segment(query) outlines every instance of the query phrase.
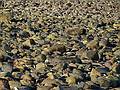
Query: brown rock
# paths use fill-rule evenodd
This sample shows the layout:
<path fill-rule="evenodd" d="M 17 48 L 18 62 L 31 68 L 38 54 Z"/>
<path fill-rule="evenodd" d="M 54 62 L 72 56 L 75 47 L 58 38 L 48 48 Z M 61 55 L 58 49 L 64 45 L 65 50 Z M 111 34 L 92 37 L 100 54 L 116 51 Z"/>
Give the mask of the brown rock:
<path fill-rule="evenodd" d="M 94 49 L 98 47 L 98 39 L 96 37 L 95 39 L 89 42 L 86 46 L 86 47 L 90 49 Z"/>
<path fill-rule="evenodd" d="M 56 51 L 58 51 L 62 52 L 66 51 L 66 49 L 64 45 L 62 44 L 54 44 L 54 45 L 50 47 L 49 51 L 50 53 Z"/>
<path fill-rule="evenodd" d="M 49 86 L 39 86 L 38 85 L 37 90 L 50 90 L 52 88 Z"/>
<path fill-rule="evenodd" d="M 81 29 L 78 27 L 72 27 L 74 28 L 69 28 L 65 30 L 68 35 L 75 35 L 82 34 L 83 33 L 83 29 Z"/>
<path fill-rule="evenodd" d="M 8 80 L 0 78 L 0 90 L 10 90 L 10 86 L 9 85 Z"/>
<path fill-rule="evenodd" d="M 92 71 L 90 73 L 91 81 L 96 82 L 98 76 L 101 76 L 100 71 L 99 73 L 96 69 L 92 68 Z"/>
<path fill-rule="evenodd" d="M 76 84 L 76 78 L 73 76 L 68 77 L 66 78 L 66 82 L 68 82 L 68 84 L 72 85 Z"/>
<path fill-rule="evenodd" d="M 60 85 L 59 82 L 58 82 L 54 79 L 50 79 L 49 77 L 45 79 L 44 79 L 41 84 L 44 86 L 54 87 L 53 86 L 55 85 L 56 86 Z"/>
<path fill-rule="evenodd" d="M 2 50 L 0 50 L 0 62 L 4 61 L 4 54 Z"/>
<path fill-rule="evenodd" d="M 27 64 L 27 60 L 25 59 L 18 59 L 14 61 L 13 64 L 16 68 L 20 69 L 24 69 L 24 66 L 25 68 Z"/>

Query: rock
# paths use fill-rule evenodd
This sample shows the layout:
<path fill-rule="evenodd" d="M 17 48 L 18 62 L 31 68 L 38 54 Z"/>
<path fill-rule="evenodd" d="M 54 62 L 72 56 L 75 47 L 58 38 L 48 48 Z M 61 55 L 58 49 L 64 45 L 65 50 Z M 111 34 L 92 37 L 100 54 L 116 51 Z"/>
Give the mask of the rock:
<path fill-rule="evenodd" d="M 17 81 L 9 81 L 10 89 L 14 89 L 16 87 L 17 88 L 21 87 L 21 83 Z"/>
<path fill-rule="evenodd" d="M 120 83 L 119 78 L 116 76 L 112 75 L 109 75 L 105 77 L 110 81 L 110 86 L 113 87 L 118 87 Z"/>
<path fill-rule="evenodd" d="M 10 72 L 14 69 L 13 68 L 10 64 L 6 63 L 3 63 L 2 68 L 3 71 L 6 72 Z"/>
<path fill-rule="evenodd" d="M 69 56 L 74 56 L 76 54 L 73 52 L 67 52 L 65 53 Z"/>
<path fill-rule="evenodd" d="M 10 73 L 8 72 L 0 72 L 0 77 L 3 78 L 11 76 L 10 75 Z M 8 76 L 8 74 L 9 74 L 9 75 Z"/>
<path fill-rule="evenodd" d="M 47 86 L 52 87 L 60 85 L 59 82 L 58 82 L 54 79 L 47 78 L 43 80 L 41 84 L 44 86 Z"/>
<path fill-rule="evenodd" d="M 71 63 L 70 62 L 69 67 L 76 68 L 77 68 L 77 65 L 73 63 Z"/>
<path fill-rule="evenodd" d="M 30 43 L 31 45 L 35 45 L 36 43 L 34 39 L 30 39 Z"/>
<path fill-rule="evenodd" d="M 102 77 L 98 77 L 97 82 L 98 85 L 99 83 L 100 87 L 105 87 L 106 88 L 110 87 L 110 80 L 106 79 L 108 78 Z"/>
<path fill-rule="evenodd" d="M 14 54 L 15 54 L 19 51 L 17 49 L 13 49 L 11 52 Z"/>
<path fill-rule="evenodd" d="M 33 82 L 32 79 L 33 78 L 29 75 L 25 74 L 26 75 L 22 75 L 21 78 L 20 83 L 23 85 L 31 86 Z"/>
<path fill-rule="evenodd" d="M 113 54 L 116 56 L 120 56 L 120 49 L 116 50 Z"/>
<path fill-rule="evenodd" d="M 51 53 L 55 51 L 58 51 L 62 52 L 66 51 L 66 47 L 64 45 L 60 44 L 54 44 L 54 45 L 50 47 L 49 52 Z"/>
<path fill-rule="evenodd" d="M 60 88 L 60 90 L 77 90 L 79 89 L 75 86 L 59 86 Z"/>
<path fill-rule="evenodd" d="M 56 39 L 56 35 L 52 34 L 50 34 L 46 37 L 51 40 L 55 40 Z"/>
<path fill-rule="evenodd" d="M 92 68 L 92 64 L 91 63 L 87 63 L 86 65 L 85 63 L 84 70 L 85 71 L 90 72 Z"/>
<path fill-rule="evenodd" d="M 79 88 L 83 89 L 85 85 L 85 82 L 81 81 L 78 85 L 79 85 Z"/>
<path fill-rule="evenodd" d="M 92 82 L 92 81 L 89 81 L 85 82 L 84 88 L 85 90 L 90 89 L 94 89 L 99 90 L 99 86 Z"/>
<path fill-rule="evenodd" d="M 98 48 L 98 39 L 96 38 L 93 40 L 88 43 L 87 43 L 86 47 L 89 49 L 93 49 Z"/>
<path fill-rule="evenodd" d="M 108 68 L 100 67 L 99 67 L 95 69 L 97 70 L 97 71 L 102 74 L 105 74 L 109 72 L 109 69 Z"/>
<path fill-rule="evenodd" d="M 53 87 L 48 86 L 37 86 L 37 90 L 49 90 Z"/>
<path fill-rule="evenodd" d="M 12 76 L 17 79 L 19 79 L 23 74 L 21 72 L 15 71 L 17 72 L 12 72 Z"/>
<path fill-rule="evenodd" d="M 28 39 L 22 43 L 24 48 L 26 45 L 27 47 L 31 47 L 31 44 L 29 39 Z"/>
<path fill-rule="evenodd" d="M 116 24 L 114 22 L 113 27 L 116 28 L 120 29 L 120 23 Z"/>
<path fill-rule="evenodd" d="M 29 86 L 22 86 L 17 89 L 19 90 L 35 90 L 37 89 Z"/>
<path fill-rule="evenodd" d="M 8 80 L 0 78 L 0 90 L 10 90 L 10 86 L 9 85 Z"/>
<path fill-rule="evenodd" d="M 47 73 L 48 78 L 50 79 L 54 79 L 54 77 L 53 73 L 49 72 L 51 73 Z"/>
<path fill-rule="evenodd" d="M 112 71 L 116 73 L 120 74 L 120 64 L 116 63 L 115 62 L 112 66 Z"/>
<path fill-rule="evenodd" d="M 66 82 L 70 85 L 72 85 L 76 84 L 76 78 L 74 76 L 70 76 L 66 78 Z"/>
<path fill-rule="evenodd" d="M 78 80 L 83 80 L 83 72 L 79 71 L 81 70 L 73 69 L 72 73 L 73 75 L 77 80 L 79 82 Z"/>
<path fill-rule="evenodd" d="M 27 31 L 20 31 L 20 37 L 23 38 L 29 38 L 30 37 L 30 33 Z"/>
<path fill-rule="evenodd" d="M 46 59 L 46 55 L 42 54 L 39 55 L 34 58 L 35 61 L 40 62 L 44 62 Z"/>
<path fill-rule="evenodd" d="M 102 47 L 106 47 L 106 46 L 108 43 L 108 39 L 103 38 L 103 40 L 102 38 L 99 42 L 99 46 Z"/>
<path fill-rule="evenodd" d="M 104 65 L 105 65 L 105 67 L 109 68 L 111 71 L 112 67 L 112 63 L 110 61 L 106 61 Z"/>
<path fill-rule="evenodd" d="M 14 61 L 13 63 L 14 67 L 15 67 L 19 69 L 23 69 L 22 70 L 26 67 L 28 61 L 25 59 L 21 59 L 23 58 L 15 60 Z"/>
<path fill-rule="evenodd" d="M 94 60 L 98 60 L 99 58 L 97 51 L 89 50 L 85 51 L 84 51 L 81 57 L 81 59 L 85 59 Z"/>
<path fill-rule="evenodd" d="M 3 62 L 4 60 L 4 54 L 2 50 L 0 50 L 0 62 Z"/>
<path fill-rule="evenodd" d="M 85 53 L 88 55 L 85 55 L 89 58 L 87 59 L 98 60 L 99 59 L 97 51 L 89 50 Z"/>
<path fill-rule="evenodd" d="M 102 76 L 100 75 L 102 74 L 95 69 L 93 67 L 90 73 L 91 81 L 96 82 L 97 78 L 97 77 Z"/>
<path fill-rule="evenodd" d="M 36 70 L 38 70 L 38 71 L 42 70 L 46 68 L 46 64 L 42 63 L 38 63 L 36 66 Z"/>
<path fill-rule="evenodd" d="M 83 29 L 81 29 L 78 27 L 72 27 L 74 28 L 69 28 L 64 31 L 69 35 L 74 35 L 74 36 L 79 34 L 83 34 Z"/>

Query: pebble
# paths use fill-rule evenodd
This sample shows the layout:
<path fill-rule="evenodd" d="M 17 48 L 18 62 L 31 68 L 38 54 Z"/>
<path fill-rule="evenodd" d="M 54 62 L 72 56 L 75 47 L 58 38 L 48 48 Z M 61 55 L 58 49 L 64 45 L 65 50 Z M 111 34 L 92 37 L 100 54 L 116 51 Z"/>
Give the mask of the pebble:
<path fill-rule="evenodd" d="M 5 72 L 12 72 L 13 68 L 10 64 L 6 63 L 3 63 L 2 67 L 2 71 Z"/>
<path fill-rule="evenodd" d="M 17 81 L 9 81 L 10 89 L 14 89 L 16 86 L 16 88 L 20 88 L 21 87 L 21 83 Z"/>
<path fill-rule="evenodd" d="M 85 46 L 90 49 L 94 49 L 98 47 L 98 41 L 99 40 L 95 39 L 91 41 Z"/>
<path fill-rule="evenodd" d="M 95 0 L 91 1 L 83 0 L 37 0 L 34 1 L 28 0 L 23 1 L 13 0 L 5 0 L 4 5 L 0 4 L 1 7 L 0 12 L 0 78 L 1 76 L 0 83 L 1 85 L 0 90 L 10 90 L 10 88 L 17 90 L 79 90 L 103 90 L 118 88 L 120 87 L 120 54 L 120 39 L 119 6 L 119 0 Z"/>
<path fill-rule="evenodd" d="M 26 74 L 27 75 L 22 75 L 21 78 L 20 82 L 22 85 L 31 86 L 32 84 L 32 77 L 31 76 Z"/>
<path fill-rule="evenodd" d="M 75 86 L 60 86 L 60 90 L 77 90 L 79 89 Z"/>
<path fill-rule="evenodd" d="M 8 80 L 1 78 L 0 79 L 0 90 L 10 90 L 10 88 Z"/>
<path fill-rule="evenodd" d="M 44 62 L 46 59 L 46 55 L 42 54 L 39 55 L 34 58 L 35 61 L 40 62 Z"/>
<path fill-rule="evenodd" d="M 91 81 L 96 82 L 97 78 L 97 77 L 102 76 L 100 75 L 102 74 L 95 69 L 93 67 L 90 73 Z"/>
<path fill-rule="evenodd" d="M 112 66 L 112 71 L 119 74 L 120 72 L 120 64 L 114 63 Z"/>
<path fill-rule="evenodd" d="M 52 88 L 49 86 L 37 86 L 37 90 L 50 90 Z"/>
<path fill-rule="evenodd" d="M 66 78 L 66 82 L 70 85 L 72 85 L 76 84 L 76 78 L 74 76 L 70 76 Z"/>
<path fill-rule="evenodd" d="M 78 27 L 72 27 L 74 28 L 69 28 L 65 30 L 68 35 L 73 35 L 82 34 L 83 33 L 83 29 L 81 29 Z"/>
<path fill-rule="evenodd" d="M 23 69 L 22 70 L 26 67 L 27 63 L 27 60 L 23 59 L 17 59 L 19 60 L 14 60 L 13 64 L 14 66 L 15 67 L 19 69 Z"/>
<path fill-rule="evenodd" d="M 55 86 L 61 85 L 54 79 L 47 78 L 43 80 L 41 84 L 44 86 L 54 87 L 52 86 L 56 85 Z"/>
<path fill-rule="evenodd" d="M 52 46 L 51 46 L 49 50 L 49 52 L 59 51 L 62 52 L 66 51 L 66 49 L 64 45 L 60 44 L 56 44 Z"/>
<path fill-rule="evenodd" d="M 36 66 L 36 70 L 38 70 L 38 71 L 42 70 L 46 68 L 46 65 L 43 63 L 38 63 Z"/>
<path fill-rule="evenodd" d="M 0 50 L 0 62 L 3 62 L 4 60 L 4 54 L 2 50 Z"/>
<path fill-rule="evenodd" d="M 120 49 L 119 49 L 115 51 L 114 54 L 116 56 L 120 56 Z"/>

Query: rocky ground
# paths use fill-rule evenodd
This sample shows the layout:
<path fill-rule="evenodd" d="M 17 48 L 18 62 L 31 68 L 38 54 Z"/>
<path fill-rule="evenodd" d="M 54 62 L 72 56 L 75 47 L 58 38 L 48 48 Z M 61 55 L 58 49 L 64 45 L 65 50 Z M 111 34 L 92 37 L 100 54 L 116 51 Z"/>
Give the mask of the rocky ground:
<path fill-rule="evenodd" d="M 120 90 L 120 0 L 7 0 L 4 3 L 0 0 L 0 90 Z"/>

